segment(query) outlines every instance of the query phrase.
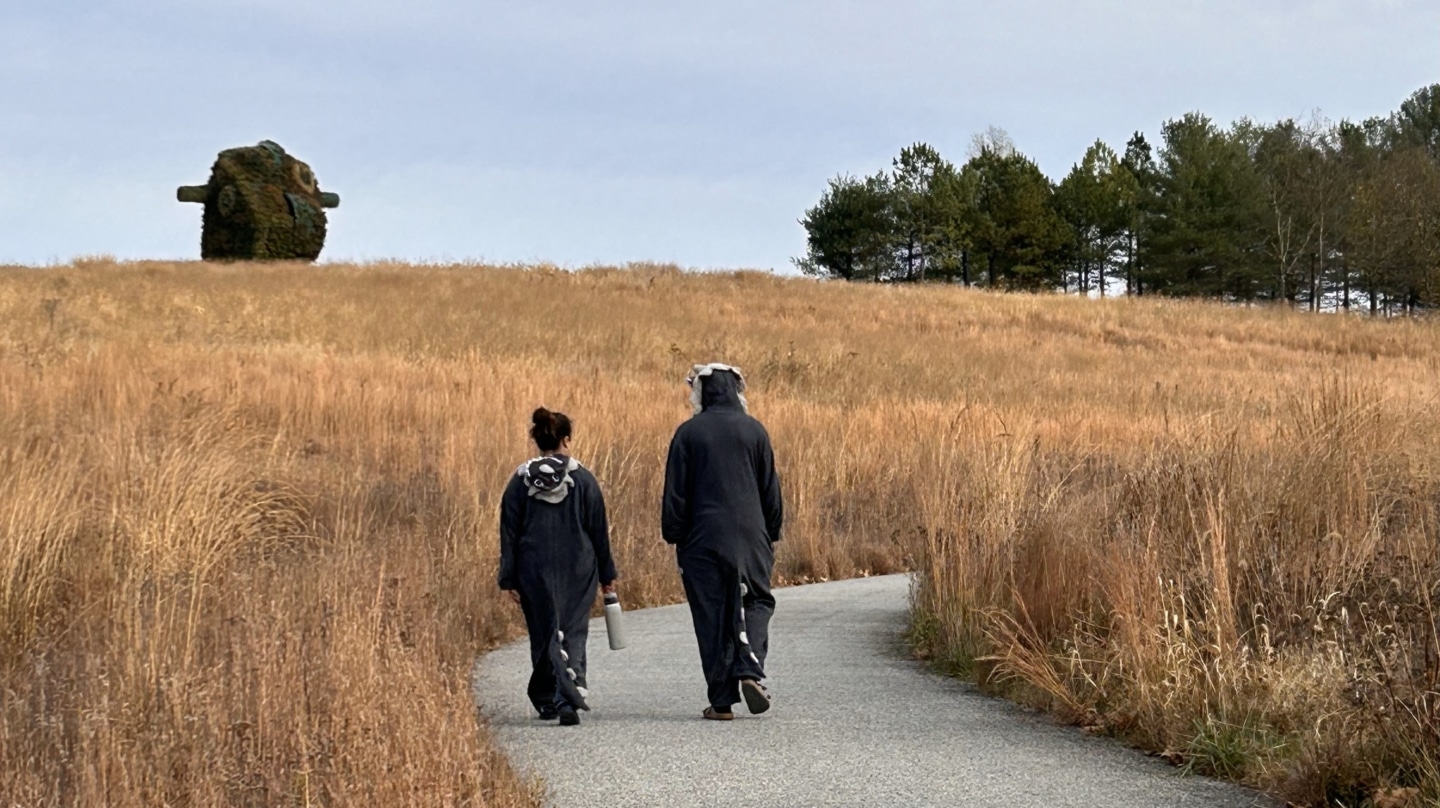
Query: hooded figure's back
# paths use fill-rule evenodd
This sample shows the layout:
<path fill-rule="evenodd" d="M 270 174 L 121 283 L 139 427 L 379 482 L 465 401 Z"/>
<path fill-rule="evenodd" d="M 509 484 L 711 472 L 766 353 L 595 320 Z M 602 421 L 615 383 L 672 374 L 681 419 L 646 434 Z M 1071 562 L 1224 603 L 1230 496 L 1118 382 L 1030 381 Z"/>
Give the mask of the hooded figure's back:
<path fill-rule="evenodd" d="M 753 713 L 768 711 L 770 699 L 758 681 L 766 678 L 763 666 L 768 650 L 768 626 L 775 604 L 769 586 L 774 559 L 773 543 L 780 539 L 783 508 L 770 440 L 763 426 L 747 414 L 743 397 L 743 377 L 727 365 L 696 366 L 691 397 L 697 413 L 677 429 L 668 454 L 661 530 L 666 541 L 677 546 L 677 558 L 695 629 L 711 707 L 703 713 L 708 718 L 731 717 L 733 705 L 743 697 Z"/>
<path fill-rule="evenodd" d="M 677 429 L 669 450 L 662 514 L 662 535 L 667 542 L 678 546 L 682 555 L 697 553 L 722 557 L 744 566 L 744 559 L 780 540 L 783 517 L 783 505 L 770 439 L 764 427 L 747 413 L 740 392 L 740 378 L 728 370 L 717 370 L 695 380 L 700 389 L 698 404 L 700 411 Z"/>

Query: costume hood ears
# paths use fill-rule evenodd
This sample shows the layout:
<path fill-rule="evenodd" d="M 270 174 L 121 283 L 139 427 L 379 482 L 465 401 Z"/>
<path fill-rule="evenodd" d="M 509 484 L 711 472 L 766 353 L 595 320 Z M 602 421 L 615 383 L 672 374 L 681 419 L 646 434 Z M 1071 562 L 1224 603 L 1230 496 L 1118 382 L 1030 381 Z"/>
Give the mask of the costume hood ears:
<path fill-rule="evenodd" d="M 728 372 L 734 375 L 735 381 L 735 390 L 742 410 L 748 413 L 748 404 L 743 394 L 746 389 L 746 382 L 740 369 L 726 364 L 716 362 L 702 365 L 698 364 L 693 366 L 692 371 L 687 375 L 686 382 L 691 388 L 690 399 L 694 414 L 698 414 L 704 410 L 704 396 L 703 392 L 705 379 L 716 372 Z"/>

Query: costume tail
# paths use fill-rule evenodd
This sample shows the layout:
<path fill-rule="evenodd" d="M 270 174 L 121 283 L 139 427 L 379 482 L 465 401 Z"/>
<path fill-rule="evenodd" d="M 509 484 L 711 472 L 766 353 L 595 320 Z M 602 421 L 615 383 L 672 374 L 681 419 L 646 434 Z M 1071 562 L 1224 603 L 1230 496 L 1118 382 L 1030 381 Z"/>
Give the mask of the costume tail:
<path fill-rule="evenodd" d="M 735 626 L 736 650 L 735 671 L 737 675 L 747 678 L 764 678 L 761 660 L 752 648 L 746 622 L 746 613 L 745 604 L 751 589 L 743 579 L 738 582 L 738 599 L 736 603 L 736 615 Z"/>
<path fill-rule="evenodd" d="M 581 710 L 590 710 L 585 698 L 588 694 L 583 677 L 570 665 L 570 656 L 565 646 L 565 636 L 563 630 L 556 629 L 555 634 L 550 643 L 550 654 L 553 667 L 556 673 L 557 692 L 561 695 L 573 706 Z"/>

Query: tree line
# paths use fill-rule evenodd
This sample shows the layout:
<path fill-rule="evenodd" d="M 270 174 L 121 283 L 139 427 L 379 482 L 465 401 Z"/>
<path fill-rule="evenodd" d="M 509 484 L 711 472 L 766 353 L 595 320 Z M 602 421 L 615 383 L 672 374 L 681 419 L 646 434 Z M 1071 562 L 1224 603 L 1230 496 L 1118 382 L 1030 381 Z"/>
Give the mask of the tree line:
<path fill-rule="evenodd" d="M 975 137 L 965 163 L 957 167 L 924 142 L 905 147 L 887 169 L 866 177 L 836 176 L 800 221 L 807 233 L 807 254 L 794 262 L 806 274 L 857 281 L 930 281 L 1026 290 L 1058 290 L 1083 294 L 1205 296 L 1239 301 L 1280 300 L 1298 306 L 1395 312 L 1440 305 L 1440 83 L 1416 91 L 1393 114 L 1357 122 L 1289 119 L 1267 124 L 1245 119 L 1224 128 L 1197 112 L 1163 123 L 1157 149 L 1138 131 L 1120 152 L 1098 139 L 1060 182 L 1053 182 L 998 129 Z"/>

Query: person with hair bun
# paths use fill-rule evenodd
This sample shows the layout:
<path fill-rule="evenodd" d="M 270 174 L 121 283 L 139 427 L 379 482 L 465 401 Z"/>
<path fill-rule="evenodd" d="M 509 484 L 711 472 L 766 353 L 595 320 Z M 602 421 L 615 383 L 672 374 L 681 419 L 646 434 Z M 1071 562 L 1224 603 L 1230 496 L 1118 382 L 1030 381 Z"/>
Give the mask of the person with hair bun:
<path fill-rule="evenodd" d="M 504 492 L 501 505 L 499 587 L 522 607 L 529 635 L 533 671 L 526 691 L 541 719 L 558 719 L 563 726 L 579 724 L 578 710 L 587 710 L 586 651 L 590 611 L 598 588 L 606 594 L 614 593 L 617 574 L 610 548 L 605 504 L 598 480 L 567 453 L 572 427 L 567 415 L 540 407 L 533 412 L 530 434 L 541 455 L 520 465 Z"/>

